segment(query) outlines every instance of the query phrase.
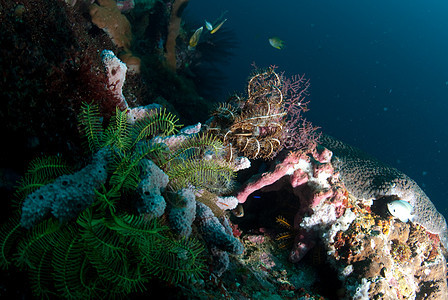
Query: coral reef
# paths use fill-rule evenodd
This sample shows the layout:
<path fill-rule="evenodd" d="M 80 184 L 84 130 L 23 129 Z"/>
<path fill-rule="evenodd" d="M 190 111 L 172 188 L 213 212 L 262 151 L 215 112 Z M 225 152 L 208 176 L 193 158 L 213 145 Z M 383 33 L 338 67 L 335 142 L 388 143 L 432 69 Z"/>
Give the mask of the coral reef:
<path fill-rule="evenodd" d="M 2 1 L 0 21 L 1 34 L 0 39 L 0 67 L 2 71 L 2 88 L 0 92 L 3 103 L 0 113 L 1 127 L 5 129 L 5 138 L 15 142 L 1 149 L 1 158 L 2 166 L 9 166 L 20 172 L 39 153 L 62 154 L 73 162 L 78 160 L 82 154 L 77 133 L 76 118 L 81 103 L 86 100 L 99 104 L 106 120 L 114 113 L 117 102 L 114 96 L 107 88 L 107 78 L 103 71 L 100 54 L 103 47 L 113 47 L 112 43 L 101 36 L 93 36 L 89 30 L 90 22 L 78 7 L 82 4 L 79 0 L 75 9 L 68 6 L 62 1 L 24 0 L 22 1 Z"/>
<path fill-rule="evenodd" d="M 434 205 L 416 182 L 398 170 L 387 165 L 369 156 L 358 149 L 328 136 L 322 137 L 322 144 L 333 152 L 336 159 L 333 160 L 333 164 L 341 176 L 347 189 L 356 197 L 367 200 L 376 199 L 382 196 L 389 196 L 394 195 L 401 199 L 409 202 L 413 208 L 412 215 L 412 221 L 421 225 L 430 232 L 438 235 L 445 248 L 448 249 L 448 230 L 446 221 L 442 214 L 438 212 Z"/>
<path fill-rule="evenodd" d="M 333 152 L 319 145 L 312 152 L 292 152 L 273 163 L 271 170 L 254 176 L 240 188 L 237 197 L 240 203 L 246 204 L 249 198 L 253 201 L 261 201 L 250 196 L 256 193 L 261 194 L 285 190 L 293 195 L 290 201 L 295 204 L 298 210 L 294 218 L 294 243 L 288 256 L 290 261 L 300 263 L 317 244 L 325 246 L 327 259 L 333 266 L 345 290 L 345 298 L 353 299 L 447 299 L 448 292 L 447 288 L 445 250 L 443 243 L 445 223 L 439 223 L 440 218 L 433 219 L 436 225 L 442 228 L 439 235 L 433 233 L 433 223 L 426 228 L 419 217 L 405 224 L 387 213 L 387 203 L 403 197 L 401 186 L 384 195 L 377 194 L 374 202 L 361 196 L 366 194 L 351 194 L 349 187 L 362 191 L 365 177 L 375 173 L 379 165 L 371 160 L 352 160 L 348 166 L 344 165 L 344 156 L 341 161 L 332 158 Z M 345 172 L 353 172 L 349 178 L 359 177 L 359 186 L 356 181 L 348 181 L 346 186 L 344 174 L 337 172 L 333 166 L 342 163 Z M 417 197 L 421 194 L 410 181 L 408 195 Z M 333 143 L 350 147 L 333 139 Z M 251 212 L 246 210 L 245 217 L 250 216 Z M 435 208 L 430 210 L 439 214 Z M 289 235 L 280 235 L 282 239 Z M 417 206 L 416 213 L 420 213 Z"/>
<path fill-rule="evenodd" d="M 311 215 L 318 219 L 314 223 L 331 223 L 343 213 L 341 194 L 341 185 L 329 161 L 331 154 L 327 149 L 321 149 L 321 154 L 315 149 L 310 152 L 290 152 L 282 161 L 278 162 L 273 166 L 272 171 L 263 173 L 252 177 L 240 190 L 236 196 L 240 203 L 244 203 L 252 192 L 259 191 L 265 192 L 279 190 L 288 186 L 292 189 L 292 193 L 299 198 L 300 207 L 294 219 L 294 226 L 298 231 L 294 247 L 290 254 L 291 261 L 296 262 L 300 261 L 315 243 L 313 233 L 301 227 L 301 223 L 304 216 L 313 212 L 315 213 Z M 317 210 L 316 207 L 323 201 L 330 201 L 332 205 L 328 206 L 329 210 Z"/>
<path fill-rule="evenodd" d="M 224 271 L 229 254 L 240 254 L 244 249 L 223 214 L 219 220 L 206 205 L 196 201 L 195 192 L 204 189 L 214 194 L 226 189 L 227 182 L 233 177 L 221 174 L 223 170 L 234 172 L 218 155 L 221 148 L 214 139 L 198 134 L 188 138 L 168 138 L 171 150 L 166 144 L 151 142 L 151 138 L 158 135 L 163 136 L 177 132 L 176 118 L 160 109 L 135 122 L 130 122 L 127 112 L 118 110 L 107 128 L 103 129 L 100 120 L 98 107 L 84 104 L 79 119 L 80 131 L 86 140 L 85 146 L 94 154 L 93 162 L 72 175 L 61 175 L 49 184 L 37 184 L 24 180 L 22 191 L 32 190 L 19 208 L 20 222 L 16 216 L 5 225 L 0 241 L 3 246 L 1 266 L 9 266 L 9 254 L 18 238 L 18 267 L 28 270 L 37 276 L 33 280 L 35 294 L 45 298 L 55 290 L 62 295 L 74 295 L 78 298 L 90 298 L 103 297 L 103 292 L 118 296 L 145 289 L 143 285 L 151 278 L 159 278 L 175 284 L 188 278 L 197 279 L 204 275 L 203 257 L 204 245 L 192 237 L 187 238 L 193 230 L 200 233 L 210 252 L 218 250 L 223 259 L 215 263 L 220 272 Z M 68 270 L 60 271 L 65 262 L 59 258 L 68 258 L 73 261 L 86 260 L 96 275 L 91 282 L 90 275 L 85 275 L 77 263 L 67 266 Z M 39 163 L 42 174 L 40 181 L 45 182 L 53 168 L 52 164 Z M 47 279 L 43 283 L 40 279 L 47 268 L 52 273 L 65 272 L 55 280 Z M 173 229 L 158 225 L 157 221 L 165 212 Z M 31 256 L 45 256 L 46 260 L 36 265 Z M 116 288 L 94 290 L 94 286 L 106 286 L 112 283 Z M 77 277 L 84 285 L 77 281 L 67 284 L 72 275 Z M 30 229 L 22 239 L 22 226 Z M 170 209 L 166 211 L 166 202 L 170 203 Z M 202 164 L 196 169 L 194 161 Z M 191 132 L 192 128 L 186 128 L 185 133 Z M 140 200 L 130 200 L 138 195 Z M 210 156 L 204 160 L 205 152 Z M 49 216 L 50 211 L 57 220 Z M 31 265 L 25 262 L 32 259 Z M 159 167 L 163 168 L 168 174 L 164 173 Z M 165 193 L 167 187 L 171 192 Z M 35 187 L 26 188 L 30 184 Z"/>
<path fill-rule="evenodd" d="M 102 293 L 93 291 L 92 286 L 114 284 L 117 288 L 106 292 L 116 295 L 125 295 L 138 290 L 144 290 L 143 285 L 150 278 L 159 278 L 172 283 L 177 283 L 187 277 L 194 279 L 203 275 L 204 267 L 201 256 L 205 249 L 192 237 L 187 239 L 193 230 L 199 233 L 211 253 L 219 253 L 219 259 L 209 267 L 219 273 L 225 272 L 229 254 L 241 254 L 244 248 L 235 236 L 223 212 L 218 219 L 206 205 L 196 201 L 195 193 L 209 193 L 209 202 L 220 201 L 225 207 L 234 197 L 217 197 L 232 186 L 234 169 L 231 164 L 223 159 L 221 143 L 214 137 L 199 133 L 200 125 L 186 128 L 177 136 L 178 125 L 176 117 L 162 109 L 147 112 L 137 120 L 132 119 L 127 108 L 122 111 L 117 107 L 115 115 L 106 127 L 102 124 L 98 106 L 84 103 L 79 116 L 79 128 L 87 149 L 94 154 L 93 162 L 72 175 L 61 175 L 52 182 L 44 185 L 54 167 L 50 159 L 47 165 L 41 162 L 42 175 L 36 183 L 23 180 L 22 194 L 26 197 L 22 205 L 18 206 L 21 214 L 19 223 L 15 217 L 6 226 L 0 240 L 3 245 L 3 266 L 9 265 L 7 259 L 15 238 L 19 239 L 19 262 L 17 266 L 36 274 L 34 293 L 43 297 L 55 290 L 65 295 L 74 294 L 78 297 L 95 298 Z M 22 250 L 22 243 L 34 243 L 34 239 L 42 239 L 42 243 L 64 247 L 66 243 L 75 243 L 77 259 L 85 256 L 101 276 L 83 287 L 75 283 L 69 287 L 59 288 L 60 282 L 49 279 L 43 284 L 40 280 L 44 268 L 59 273 L 59 265 L 52 267 L 59 255 L 66 257 L 70 254 L 59 254 L 60 247 L 53 248 L 24 246 L 33 250 Z M 48 253 L 48 259 L 38 266 L 24 264 L 34 252 L 39 256 Z M 64 282 L 75 275 L 85 281 L 74 264 L 59 279 Z M 155 221 L 166 214 L 172 226 L 170 231 L 165 227 L 158 228 Z M 21 226 L 30 229 L 22 242 L 20 236 Z M 105 247 L 99 255 L 93 254 L 98 242 Z M 183 262 L 190 265 L 186 268 L 178 266 Z M 121 267 L 129 264 L 134 265 L 130 269 Z M 138 264 L 132 260 L 139 256 Z M 217 210 L 224 210 L 214 203 Z M 171 207 L 166 210 L 167 201 Z M 124 254 L 134 252 L 129 257 Z M 131 199 L 139 196 L 137 201 Z M 57 220 L 50 216 L 49 211 Z"/>
<path fill-rule="evenodd" d="M 243 245 L 238 238 L 234 236 L 232 228 L 225 217 L 218 219 L 210 208 L 206 205 L 200 202 L 196 202 L 196 211 L 197 215 L 196 220 L 198 227 L 198 229 L 201 235 L 210 247 L 211 254 L 214 260 L 213 266 L 215 275 L 221 276 L 224 271 L 228 270 L 229 264 L 229 257 L 228 253 L 238 255 L 243 253 L 244 249 Z"/>
<path fill-rule="evenodd" d="M 325 243 L 329 252 L 330 261 L 339 272 L 339 276 L 345 283 L 349 298 L 356 298 L 356 294 L 363 294 L 370 299 L 447 299 L 448 292 L 446 280 L 446 262 L 439 242 L 422 227 L 413 223 L 403 223 L 390 217 L 385 219 L 371 212 L 368 207 L 359 206 L 355 202 L 351 208 L 351 215 L 345 223 L 341 224 L 345 217 L 337 221 L 326 231 L 321 231 Z"/>
<path fill-rule="evenodd" d="M 243 251 L 243 247 L 239 240 L 234 237 L 231 229 L 228 223 L 224 222 L 220 222 L 214 215 L 210 208 L 208 208 L 205 204 L 198 202 L 196 207 L 197 211 L 198 225 L 204 239 L 209 243 L 223 251 L 225 251 L 234 254 L 241 254 Z"/>
<path fill-rule="evenodd" d="M 120 102 L 119 102 L 118 106 L 122 109 L 129 107 L 123 94 L 123 86 L 126 78 L 127 66 L 122 61 L 118 59 L 112 51 L 108 50 L 103 50 L 101 54 L 102 59 L 106 72 L 108 80 L 108 88 Z"/>
<path fill-rule="evenodd" d="M 371 158 L 357 149 L 320 133 L 302 114 L 308 110 L 309 81 L 302 75 L 287 77 L 274 67 L 256 70 L 250 75 L 245 96 L 235 95 L 215 107 L 208 121 L 201 123 L 208 115 L 212 102 L 199 96 L 194 64 L 206 61 L 200 55 L 215 50 L 215 59 L 227 57 L 229 49 L 217 49 L 211 34 L 221 37 L 220 47 L 232 47 L 231 41 L 221 28 L 217 33 L 206 31 L 194 49 L 188 49 L 188 40 L 194 30 L 180 21 L 188 0 L 162 1 L 99 0 L 95 1 L 20 0 L 2 2 L 0 8 L 2 91 L 5 101 L 0 114 L 7 138 L 13 145 L 2 149 L 2 161 L 22 170 L 22 162 L 31 161 L 12 197 L 12 182 L 0 182 L 12 204 L 5 212 L 9 219 L 0 229 L 0 298 L 28 298 L 28 290 L 13 290 L 11 282 L 27 282 L 34 297 L 88 299 L 151 297 L 160 289 L 170 298 L 233 299 L 448 299 L 446 256 L 448 229 L 444 218 L 416 183 L 406 175 Z M 388 210 L 389 204 L 404 201 L 412 206 L 411 218 L 396 219 Z M 0 170 L 3 178 L 13 178 L 5 168 Z M 194 125 L 183 127 L 178 120 Z M 216 74 L 209 70 L 204 75 L 211 77 Z M 18 144 L 12 137 L 23 137 Z M 43 152 L 57 155 L 41 157 Z"/>

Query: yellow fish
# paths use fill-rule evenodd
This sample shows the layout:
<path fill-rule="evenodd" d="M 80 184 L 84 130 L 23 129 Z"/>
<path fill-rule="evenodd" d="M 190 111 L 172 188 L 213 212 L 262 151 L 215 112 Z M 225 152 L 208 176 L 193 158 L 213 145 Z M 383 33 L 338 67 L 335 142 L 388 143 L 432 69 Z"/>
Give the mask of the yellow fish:
<path fill-rule="evenodd" d="M 224 19 L 224 20 L 209 32 L 212 34 L 213 34 L 218 31 L 221 27 L 227 20 L 228 19 Z"/>
<path fill-rule="evenodd" d="M 197 45 L 198 43 L 203 30 L 203 26 L 201 26 L 201 27 L 197 29 L 191 37 L 189 41 L 189 44 L 188 49 L 190 50 L 194 49 Z"/>
<path fill-rule="evenodd" d="M 277 49 L 282 49 L 286 46 L 285 45 L 284 41 L 277 37 L 272 37 L 268 39 L 271 46 Z"/>

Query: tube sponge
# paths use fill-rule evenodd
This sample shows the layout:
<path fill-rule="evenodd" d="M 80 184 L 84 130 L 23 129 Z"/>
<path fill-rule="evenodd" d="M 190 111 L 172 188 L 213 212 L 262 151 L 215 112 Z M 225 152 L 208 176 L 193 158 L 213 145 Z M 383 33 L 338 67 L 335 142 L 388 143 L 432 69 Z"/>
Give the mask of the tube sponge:
<path fill-rule="evenodd" d="M 196 198 L 193 190 L 185 188 L 173 193 L 169 193 L 169 201 L 173 204 L 170 210 L 169 215 L 169 220 L 171 227 L 183 237 L 187 237 L 191 234 L 192 230 L 191 226 L 195 218 L 196 214 Z"/>
<path fill-rule="evenodd" d="M 94 155 L 92 163 L 75 173 L 70 175 L 63 175 L 57 178 L 54 182 L 41 187 L 26 197 L 22 206 L 21 225 L 26 228 L 30 228 L 35 225 L 49 213 L 58 219 L 63 222 L 76 217 L 79 213 L 92 204 L 95 198 L 95 190 L 105 183 L 107 176 L 107 156 L 110 150 L 103 148 Z"/>
<path fill-rule="evenodd" d="M 140 162 L 141 170 L 141 177 L 142 179 L 137 189 L 141 197 L 141 201 L 138 206 L 139 213 L 145 213 L 150 215 L 153 217 L 160 217 L 164 213 L 166 206 L 166 202 L 161 193 L 166 187 L 169 181 L 168 177 L 155 163 L 148 159 L 144 159 Z"/>
<path fill-rule="evenodd" d="M 233 235 L 232 230 L 229 224 L 226 220 L 222 223 L 220 221 L 217 217 L 215 217 L 211 209 L 207 206 L 200 202 L 196 202 L 196 221 L 198 221 L 198 225 L 203 237 L 209 245 L 215 246 L 219 249 L 228 252 L 232 254 L 242 254 L 244 249 L 244 248 L 240 241 Z"/>

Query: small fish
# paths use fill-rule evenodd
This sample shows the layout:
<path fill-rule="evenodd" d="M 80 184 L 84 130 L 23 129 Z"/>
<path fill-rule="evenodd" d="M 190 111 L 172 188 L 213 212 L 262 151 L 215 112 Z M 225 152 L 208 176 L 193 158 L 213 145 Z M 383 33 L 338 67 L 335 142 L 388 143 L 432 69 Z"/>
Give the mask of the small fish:
<path fill-rule="evenodd" d="M 228 19 L 224 19 L 223 21 L 213 28 L 210 32 L 212 34 L 216 33 L 222 26 L 227 20 Z"/>
<path fill-rule="evenodd" d="M 244 215 L 244 209 L 242 205 L 243 204 L 238 204 L 236 208 L 232 210 L 233 214 L 237 217 L 243 217 Z"/>
<path fill-rule="evenodd" d="M 408 202 L 403 200 L 395 200 L 387 204 L 388 209 L 391 215 L 392 215 L 397 218 L 401 221 L 404 222 L 408 222 L 408 220 L 412 219 L 411 213 L 413 209 L 412 205 Z"/>
<path fill-rule="evenodd" d="M 285 45 L 284 41 L 277 37 L 272 37 L 268 39 L 271 46 L 277 49 L 282 49 L 286 46 Z"/>
<path fill-rule="evenodd" d="M 205 19 L 205 23 L 206 29 L 210 31 L 213 30 L 213 25 L 209 22 L 206 20 Z"/>
<path fill-rule="evenodd" d="M 197 29 L 193 35 L 191 37 L 189 41 L 189 44 L 188 49 L 190 50 L 194 49 L 197 45 L 198 43 L 203 30 L 203 26 L 201 26 L 201 27 Z"/>

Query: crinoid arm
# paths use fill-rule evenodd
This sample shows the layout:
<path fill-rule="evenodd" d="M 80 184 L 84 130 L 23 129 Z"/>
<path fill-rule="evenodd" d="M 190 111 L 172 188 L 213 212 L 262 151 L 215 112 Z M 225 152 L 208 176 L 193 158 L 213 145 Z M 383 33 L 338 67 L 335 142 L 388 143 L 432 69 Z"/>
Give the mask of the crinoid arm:
<path fill-rule="evenodd" d="M 79 127 L 81 133 L 85 139 L 85 143 L 88 149 L 93 153 L 97 152 L 102 146 L 103 142 L 103 129 L 98 105 L 83 103 L 80 112 L 78 116 L 79 122 Z"/>
<path fill-rule="evenodd" d="M 167 112 L 165 108 L 161 109 L 157 109 L 155 113 L 149 114 L 147 112 L 147 117 L 141 119 L 136 122 L 133 129 L 134 143 L 136 143 L 143 139 L 157 135 L 165 136 L 175 134 L 182 125 L 178 124 L 178 118 L 170 112 Z"/>

